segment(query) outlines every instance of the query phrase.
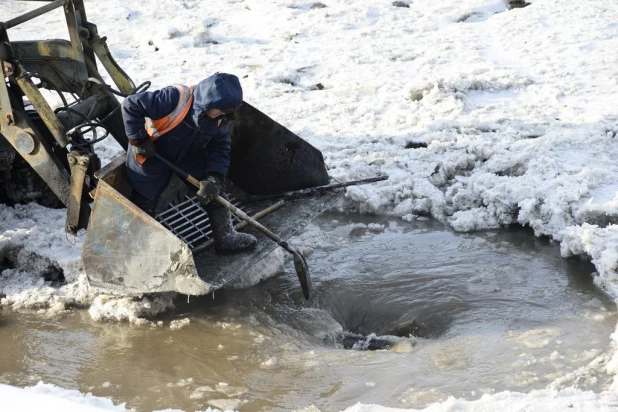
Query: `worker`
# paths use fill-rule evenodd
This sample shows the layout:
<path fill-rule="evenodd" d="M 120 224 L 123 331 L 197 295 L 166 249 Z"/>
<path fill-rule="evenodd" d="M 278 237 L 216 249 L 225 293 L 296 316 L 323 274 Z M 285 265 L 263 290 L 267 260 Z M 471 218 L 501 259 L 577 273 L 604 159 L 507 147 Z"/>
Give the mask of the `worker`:
<path fill-rule="evenodd" d="M 200 181 L 200 187 L 196 194 L 200 202 L 204 205 L 210 220 L 217 254 L 228 254 L 252 248 L 257 244 L 256 238 L 249 234 L 235 232 L 232 224 L 230 211 L 213 200 L 219 195 L 224 195 L 224 184 L 230 161 L 230 151 L 231 141 L 227 116 L 241 104 L 243 97 L 242 89 L 237 76 L 224 73 L 217 73 L 199 82 L 195 87 L 171 86 L 155 91 L 148 91 L 128 96 L 122 103 L 122 114 L 126 133 L 130 143 L 127 153 L 127 179 L 133 190 L 132 201 L 150 214 L 154 214 L 157 200 L 170 181 L 172 173 L 169 167 L 156 157 L 157 153 Z"/>

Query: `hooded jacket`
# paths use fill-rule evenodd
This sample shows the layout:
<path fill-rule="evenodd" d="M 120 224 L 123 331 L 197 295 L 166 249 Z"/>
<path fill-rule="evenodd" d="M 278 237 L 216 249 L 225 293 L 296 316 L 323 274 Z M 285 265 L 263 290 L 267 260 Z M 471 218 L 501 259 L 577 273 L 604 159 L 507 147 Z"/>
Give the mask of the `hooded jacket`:
<path fill-rule="evenodd" d="M 155 145 L 157 152 L 196 178 L 203 179 L 208 173 L 226 176 L 229 165 L 231 140 L 228 121 L 223 117 L 212 119 L 205 115 L 206 111 L 213 108 L 224 110 L 232 109 L 241 104 L 243 96 L 239 80 L 234 74 L 217 73 L 197 83 L 194 89 L 192 107 L 180 124 L 156 140 Z M 136 161 L 132 146 L 149 138 L 145 128 L 145 118 L 158 119 L 166 116 L 176 108 L 180 95 L 176 87 L 170 86 L 157 91 L 145 92 L 129 96 L 122 102 L 122 114 L 126 133 L 131 143 L 127 155 L 127 177 L 130 185 L 141 194 L 151 200 L 155 200 L 166 185 L 171 175 L 171 170 L 157 158 L 150 158 L 141 165 Z"/>

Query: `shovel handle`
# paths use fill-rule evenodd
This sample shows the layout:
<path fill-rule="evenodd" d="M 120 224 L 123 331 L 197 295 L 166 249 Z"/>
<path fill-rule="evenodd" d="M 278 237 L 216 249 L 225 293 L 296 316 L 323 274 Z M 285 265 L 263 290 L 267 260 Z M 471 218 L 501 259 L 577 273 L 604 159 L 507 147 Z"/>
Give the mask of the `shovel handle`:
<path fill-rule="evenodd" d="M 216 201 L 240 218 L 253 226 L 265 235 L 280 245 L 284 243 L 282 239 L 274 233 L 252 218 L 243 211 L 231 203 L 221 196 L 217 194 Z"/>
<path fill-rule="evenodd" d="M 257 229 L 276 243 L 281 247 L 294 256 L 294 265 L 301 287 L 304 296 L 306 300 L 310 300 L 312 284 L 307 264 L 303 255 L 293 247 L 279 237 L 254 219 L 219 195 L 214 199 L 237 216 Z"/>
<path fill-rule="evenodd" d="M 200 183 L 197 179 L 190 175 L 186 175 L 186 179 L 189 183 L 193 185 L 198 189 L 200 188 Z"/>
<path fill-rule="evenodd" d="M 311 280 L 305 258 L 302 254 L 277 235 L 252 218 L 243 211 L 218 194 L 215 200 L 220 204 L 240 218 L 257 229 L 272 240 L 278 245 L 293 255 L 294 259 L 296 272 L 300 282 L 304 297 L 309 300 L 311 291 Z M 197 179 L 184 171 L 161 155 L 157 153 L 155 156 L 181 176 L 188 182 L 199 189 L 201 183 Z"/>

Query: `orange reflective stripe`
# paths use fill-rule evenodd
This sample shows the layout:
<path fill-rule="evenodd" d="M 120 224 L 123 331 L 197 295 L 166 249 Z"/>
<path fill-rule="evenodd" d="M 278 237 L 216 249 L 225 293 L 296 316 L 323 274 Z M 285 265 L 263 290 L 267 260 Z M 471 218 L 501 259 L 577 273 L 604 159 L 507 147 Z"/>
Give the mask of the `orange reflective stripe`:
<path fill-rule="evenodd" d="M 150 118 L 145 118 L 145 129 L 147 132 L 149 136 L 150 140 L 154 141 L 160 137 L 160 135 L 153 122 Z"/>
<path fill-rule="evenodd" d="M 189 87 L 182 85 L 176 85 L 176 87 L 179 91 L 180 94 L 179 101 L 175 109 L 169 114 L 162 118 L 154 120 L 146 118 L 145 128 L 150 137 L 150 140 L 154 141 L 180 124 L 189 111 L 191 107 L 193 99 L 193 91 L 194 87 Z"/>
<path fill-rule="evenodd" d="M 180 94 L 179 101 L 175 109 L 168 115 L 162 118 L 155 120 L 149 118 L 145 118 L 145 128 L 151 141 L 155 141 L 160 137 L 171 130 L 179 124 L 180 124 L 189 111 L 191 107 L 193 99 L 193 92 L 194 86 L 189 87 L 181 85 L 174 86 L 178 89 Z M 137 162 L 141 165 L 147 160 L 144 156 L 135 156 Z"/>

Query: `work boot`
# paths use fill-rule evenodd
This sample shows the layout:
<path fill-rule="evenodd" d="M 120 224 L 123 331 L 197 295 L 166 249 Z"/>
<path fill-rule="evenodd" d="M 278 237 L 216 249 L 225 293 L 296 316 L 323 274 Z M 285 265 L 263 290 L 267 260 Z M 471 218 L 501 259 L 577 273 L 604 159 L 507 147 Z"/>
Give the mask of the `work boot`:
<path fill-rule="evenodd" d="M 210 221 L 214 239 L 215 250 L 219 254 L 231 254 L 250 249 L 256 246 L 257 240 L 254 236 L 249 234 L 236 232 L 231 221 L 231 214 L 229 210 L 224 208 L 217 208 L 212 210 L 208 210 L 208 214 Z"/>

